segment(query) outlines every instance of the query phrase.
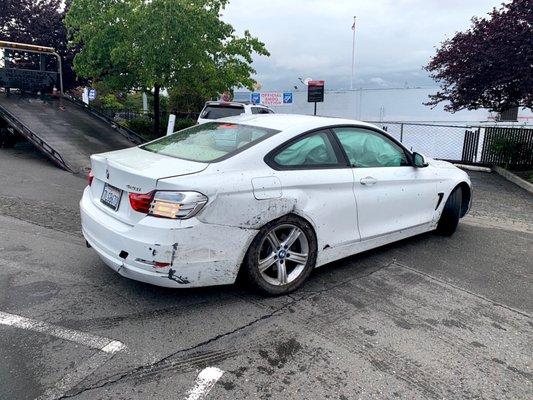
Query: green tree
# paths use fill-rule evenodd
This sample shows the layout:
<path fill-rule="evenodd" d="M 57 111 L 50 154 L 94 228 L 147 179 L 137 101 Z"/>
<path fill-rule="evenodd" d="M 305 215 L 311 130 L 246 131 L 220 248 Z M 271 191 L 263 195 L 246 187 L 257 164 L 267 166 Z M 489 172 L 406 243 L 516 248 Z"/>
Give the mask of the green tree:
<path fill-rule="evenodd" d="M 75 71 L 82 76 L 102 80 L 119 91 L 131 89 L 153 91 L 154 97 L 154 134 L 159 135 L 160 92 L 162 88 L 180 88 L 187 86 L 197 93 L 209 97 L 235 87 L 252 88 L 254 81 L 251 76 L 255 71 L 252 67 L 252 54 L 269 55 L 263 43 L 246 31 L 242 37 L 237 36 L 233 27 L 220 19 L 221 13 L 229 0 L 74 0 L 66 17 L 66 22 L 73 44 L 82 46 L 74 61 Z"/>

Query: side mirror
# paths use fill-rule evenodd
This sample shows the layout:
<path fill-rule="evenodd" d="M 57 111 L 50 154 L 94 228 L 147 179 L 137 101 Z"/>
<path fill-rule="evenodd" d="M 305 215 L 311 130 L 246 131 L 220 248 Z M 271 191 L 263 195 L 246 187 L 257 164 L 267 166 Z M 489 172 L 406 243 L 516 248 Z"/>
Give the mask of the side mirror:
<path fill-rule="evenodd" d="M 428 164 L 425 159 L 423 155 L 420 154 L 415 152 L 414 154 L 413 152 L 413 166 L 417 168 L 423 168 L 428 166 Z"/>

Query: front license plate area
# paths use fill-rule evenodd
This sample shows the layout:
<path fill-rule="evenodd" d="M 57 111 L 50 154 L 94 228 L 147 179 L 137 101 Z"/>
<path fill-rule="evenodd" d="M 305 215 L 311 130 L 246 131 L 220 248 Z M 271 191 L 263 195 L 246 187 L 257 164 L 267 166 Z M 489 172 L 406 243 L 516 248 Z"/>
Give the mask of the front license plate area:
<path fill-rule="evenodd" d="M 103 191 L 101 198 L 101 202 L 108 207 L 116 211 L 117 211 L 119 207 L 122 194 L 122 190 L 115 187 L 106 183 L 105 183 Z"/>

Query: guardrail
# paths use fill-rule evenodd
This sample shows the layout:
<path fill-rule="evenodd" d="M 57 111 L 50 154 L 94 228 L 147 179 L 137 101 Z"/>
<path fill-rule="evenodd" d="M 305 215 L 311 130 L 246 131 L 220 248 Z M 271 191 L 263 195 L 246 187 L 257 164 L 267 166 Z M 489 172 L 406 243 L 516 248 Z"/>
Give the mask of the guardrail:
<path fill-rule="evenodd" d="M 55 163 L 61 168 L 71 172 L 76 172 L 62 157 L 54 148 L 47 143 L 38 135 L 25 125 L 9 112 L 0 106 L 0 114 L 11 127 L 16 130 L 36 146 Z"/>

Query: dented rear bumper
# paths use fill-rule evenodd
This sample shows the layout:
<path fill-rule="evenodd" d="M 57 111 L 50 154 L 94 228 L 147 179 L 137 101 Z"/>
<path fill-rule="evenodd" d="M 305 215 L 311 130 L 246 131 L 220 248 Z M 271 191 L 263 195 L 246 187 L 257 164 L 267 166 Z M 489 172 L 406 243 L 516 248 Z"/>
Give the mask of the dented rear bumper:
<path fill-rule="evenodd" d="M 148 216 L 132 226 L 112 217 L 95 205 L 86 189 L 80 203 L 82 230 L 85 239 L 107 265 L 124 277 L 163 287 L 194 287 L 233 284 L 236 278 L 245 253 L 257 230 L 247 229 L 222 225 L 202 223 L 195 218 L 181 221 L 158 218 Z"/>

